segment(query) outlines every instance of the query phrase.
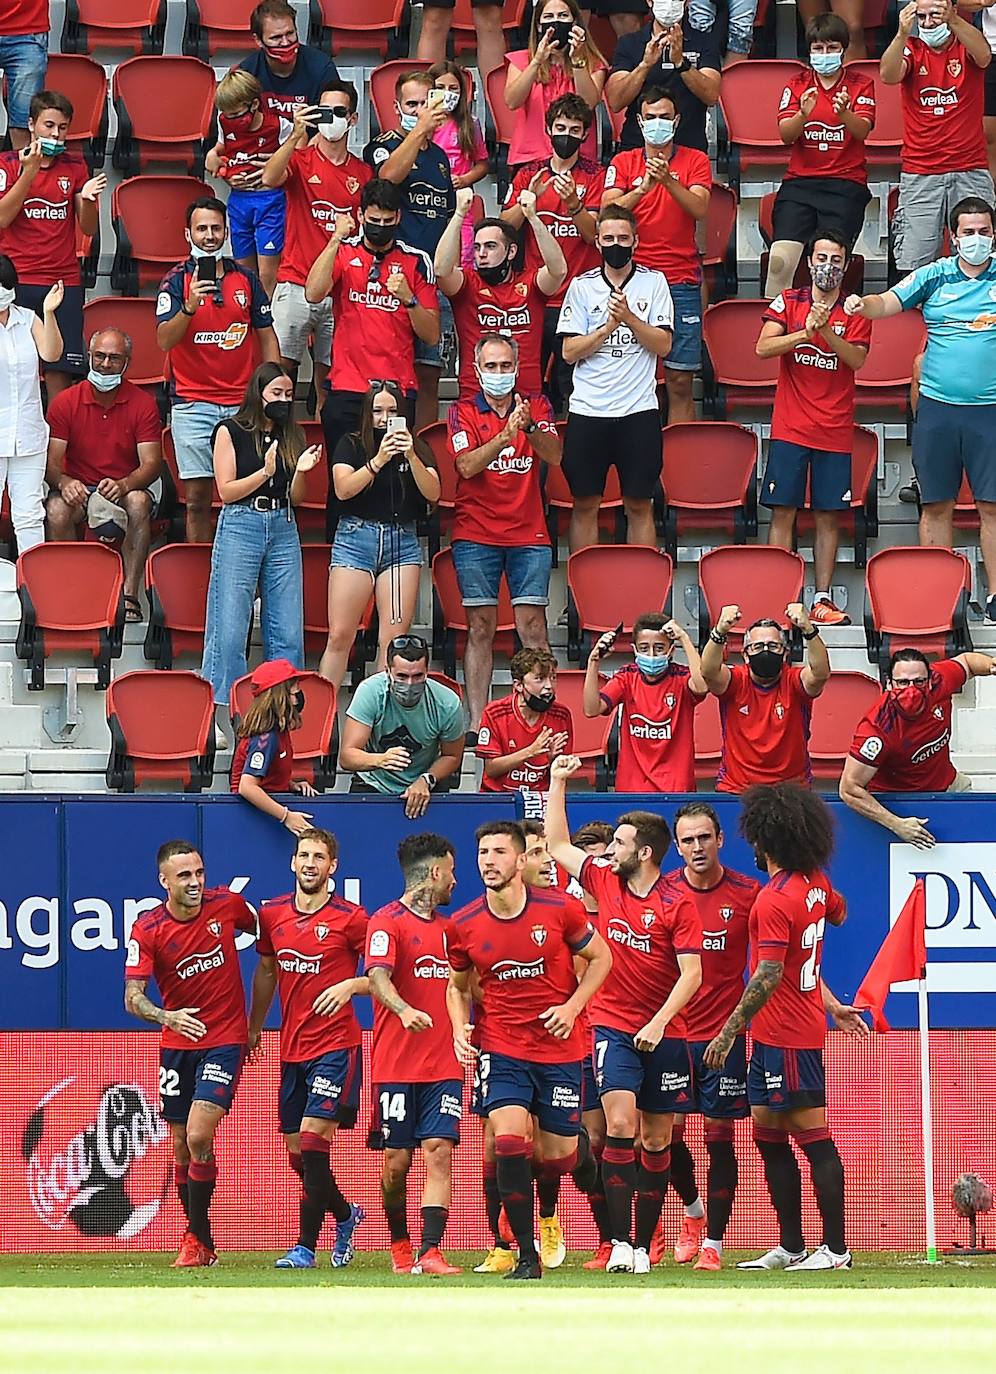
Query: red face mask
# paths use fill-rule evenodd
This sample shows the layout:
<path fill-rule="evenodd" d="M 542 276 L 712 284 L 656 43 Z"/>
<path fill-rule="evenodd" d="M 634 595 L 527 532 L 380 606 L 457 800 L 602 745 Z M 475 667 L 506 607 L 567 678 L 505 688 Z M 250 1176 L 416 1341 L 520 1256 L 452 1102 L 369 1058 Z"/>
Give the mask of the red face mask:
<path fill-rule="evenodd" d="M 893 698 L 900 713 L 907 718 L 913 718 L 919 716 L 925 710 L 927 703 L 927 683 L 909 683 L 900 687 L 893 686 L 892 691 Z"/>
<path fill-rule="evenodd" d="M 295 62 L 300 46 L 300 42 L 296 40 L 293 44 L 282 47 L 267 47 L 266 51 L 269 57 L 281 64 L 286 65 L 290 65 Z"/>

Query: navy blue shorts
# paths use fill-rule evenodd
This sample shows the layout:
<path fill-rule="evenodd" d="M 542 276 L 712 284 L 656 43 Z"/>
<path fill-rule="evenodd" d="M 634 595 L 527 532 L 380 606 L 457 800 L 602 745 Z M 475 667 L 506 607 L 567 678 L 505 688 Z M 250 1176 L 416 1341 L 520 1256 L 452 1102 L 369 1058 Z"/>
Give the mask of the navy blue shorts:
<path fill-rule="evenodd" d="M 761 503 L 767 507 L 806 508 L 806 483 L 809 476 L 811 484 L 809 508 L 815 510 L 842 510 L 850 507 L 851 469 L 851 454 L 817 449 L 773 438 L 769 443 L 767 460 L 761 490 Z"/>
<path fill-rule="evenodd" d="M 345 1129 L 351 1129 L 356 1123 L 362 1074 L 361 1050 L 358 1046 L 325 1054 L 308 1061 L 296 1062 L 282 1062 L 279 1095 L 279 1123 L 282 1134 L 292 1134 L 299 1131 L 304 1117 L 308 1116 L 336 1122 Z"/>
<path fill-rule="evenodd" d="M 764 1107 L 774 1112 L 826 1107 L 825 1076 L 822 1049 L 793 1049 L 768 1046 L 754 1040 L 747 1081 L 748 1099 L 751 1107 Z"/>
<path fill-rule="evenodd" d="M 230 1109 L 238 1084 L 246 1051 L 243 1045 L 231 1044 L 204 1049 L 160 1049 L 160 1117 L 167 1122 L 186 1122 L 193 1101 L 201 1101 L 219 1107 L 226 1113 Z"/>
<path fill-rule="evenodd" d="M 964 405 L 941 402 L 921 394 L 913 429 L 912 458 L 923 504 L 951 501 L 957 498 L 964 470 L 976 500 L 996 503 L 996 404 Z"/>
<path fill-rule="evenodd" d="M 594 1110 L 600 1107 L 600 1099 L 592 1055 L 588 1055 L 582 1062 L 582 1076 L 581 1101 L 582 1113 Z"/>
<path fill-rule="evenodd" d="M 692 1071 L 694 1110 L 705 1117 L 720 1119 L 742 1119 L 748 1117 L 746 1036 L 738 1036 L 735 1040 L 722 1070 L 714 1070 L 704 1065 L 703 1056 L 709 1041 L 688 1041 L 687 1045 Z"/>
<path fill-rule="evenodd" d="M 570 1137 L 578 1135 L 581 1113 L 581 1062 L 552 1063 L 534 1063 L 493 1052 L 482 1052 L 478 1059 L 481 1084 L 481 1100 L 487 1115 L 501 1107 L 520 1106 L 536 1117 L 541 1130 L 559 1136 Z"/>
<path fill-rule="evenodd" d="M 459 1143 L 462 1112 L 463 1081 L 458 1079 L 431 1082 L 375 1084 L 373 1090 L 374 1108 L 386 1148 L 412 1150 L 425 1140 L 442 1139 Z"/>
<path fill-rule="evenodd" d="M 636 1049 L 633 1035 L 614 1028 L 596 1027 L 594 1034 L 596 1078 L 601 1098 L 612 1091 L 626 1091 L 635 1094 L 638 1110 L 652 1114 L 669 1114 L 686 1112 L 693 1107 L 691 1063 L 686 1042 L 682 1039 L 664 1037 L 653 1052 L 641 1052 Z"/>

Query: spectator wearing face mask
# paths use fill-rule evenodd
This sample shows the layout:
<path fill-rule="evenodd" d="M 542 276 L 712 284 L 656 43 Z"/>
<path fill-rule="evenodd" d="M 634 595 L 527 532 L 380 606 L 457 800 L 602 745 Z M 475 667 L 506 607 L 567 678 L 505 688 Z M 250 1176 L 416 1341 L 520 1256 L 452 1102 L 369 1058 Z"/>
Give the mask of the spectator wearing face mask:
<path fill-rule="evenodd" d="M 676 99 L 680 122 L 676 134 L 677 145 L 708 153 L 706 111 L 717 104 L 720 95 L 722 57 L 712 32 L 693 27 L 682 0 L 653 0 L 652 17 L 638 32 L 621 36 L 613 58 L 613 67 L 606 86 L 606 98 L 611 111 L 627 111 L 620 142 L 621 150 L 640 148 L 644 142 L 638 119 L 640 110 L 639 99 L 646 86 L 669 89 Z M 743 53 L 748 53 L 752 34 L 748 29 Z"/>
<path fill-rule="evenodd" d="M 693 376 L 701 367 L 702 323 L 702 267 L 696 239 L 696 225 L 707 217 L 713 177 L 708 157 L 698 150 L 674 146 L 680 120 L 674 95 L 648 86 L 640 98 L 640 125 L 645 147 L 622 152 L 613 159 L 606 173 L 603 206 L 615 205 L 633 212 L 639 234 L 638 263 L 664 274 L 672 298 L 674 322 L 671 346 L 665 366 L 669 424 L 694 421 Z"/>
<path fill-rule="evenodd" d="M 541 792 L 549 791 L 551 764 L 554 758 L 573 750 L 573 720 L 569 710 L 555 701 L 557 661 L 548 650 L 526 648 L 518 651 L 510 661 L 512 691 L 509 696 L 489 703 L 482 713 L 476 753 L 484 762 L 481 792 L 514 792 L 524 788 Z"/>
<path fill-rule="evenodd" d="M 927 346 L 922 359 L 912 452 L 913 465 L 920 488 L 921 508 L 919 534 L 920 544 L 952 547 L 954 509 L 964 472 L 968 476 L 979 515 L 981 530 L 980 546 L 988 583 L 986 619 L 996 623 L 996 305 L 996 274 L 994 212 L 989 202 L 970 196 L 953 207 L 949 224 L 955 255 L 918 269 L 885 293 L 848 297 L 844 310 L 873 320 L 919 307 L 927 327 Z"/>
<path fill-rule="evenodd" d="M 742 619 L 739 605 L 724 606 L 701 654 L 702 676 L 709 691 L 719 699 L 724 745 L 715 789 L 739 794 L 752 785 L 788 782 L 807 784 L 812 780 L 808 744 L 812 703 L 823 691 L 830 676 L 829 656 L 819 633 L 801 603 L 787 605 L 784 616 L 806 641 L 806 664 L 801 668 L 789 664 L 786 640 L 777 620 L 762 619 L 747 628 L 743 642 L 744 665 L 727 666 L 724 661 L 727 634 Z"/>
<path fill-rule="evenodd" d="M 797 513 L 806 503 L 808 481 L 815 524 L 815 594 L 811 617 L 817 625 L 848 625 L 850 618 L 833 603 L 831 593 L 839 536 L 840 512 L 850 507 L 855 376 L 865 363 L 872 338 L 869 321 L 845 312 L 840 290 L 848 256 L 847 244 L 832 230 L 821 230 L 809 245 L 807 255 L 812 281 L 811 288 L 787 290 L 776 296 L 764 312 L 756 352 L 760 358 L 780 358 L 766 467 L 761 487 L 761 502 L 772 511 L 768 543 L 792 550 L 794 546 Z"/>
<path fill-rule="evenodd" d="M 519 352 L 515 338 L 489 332 L 479 338 L 474 355 L 479 390 L 470 398 L 452 403 L 448 415 L 449 445 L 458 473 L 452 536 L 453 561 L 468 621 L 464 668 L 471 731 L 476 730 L 491 684 L 499 589 L 503 574 L 506 579 L 515 616 L 516 629 L 524 648 L 548 650 L 546 612 L 552 556 L 543 507 L 539 463 L 560 464 L 562 451 L 551 407 L 544 397 L 525 399 L 520 389 Z"/>
<path fill-rule="evenodd" d="M 337 78 L 338 72 L 330 55 L 299 41 L 295 11 L 286 0 L 261 0 L 250 16 L 250 29 L 257 48 L 238 65 L 261 83 L 263 108 L 291 121 L 298 107 L 316 105 L 326 82 Z"/>
<path fill-rule="evenodd" d="M 890 660 L 886 687 L 878 701 L 859 721 L 839 785 L 839 796 L 854 812 L 890 830 L 902 842 L 927 850 L 937 841 L 927 828 L 927 818 L 897 816 L 878 799 L 880 793 L 962 792 L 970 789 L 970 779 L 956 770 L 950 758 L 952 699 L 972 677 L 996 675 L 996 659 L 973 651 L 931 664 L 920 650 L 904 647 L 893 654 Z"/>
<path fill-rule="evenodd" d="M 773 206 L 773 240 L 770 251 L 766 293 L 770 298 L 791 287 L 804 244 L 810 241 L 818 228 L 835 230 L 849 249 L 860 234 L 869 197 L 864 142 L 874 124 L 876 107 L 873 81 L 853 69 L 843 70 L 843 57 L 848 41 L 847 26 L 839 16 L 823 14 L 811 19 L 805 28 L 810 64 L 807 70 L 791 78 L 782 92 L 777 118 L 781 140 L 792 148 L 789 162 Z"/>
<path fill-rule="evenodd" d="M 123 537 L 124 594 L 126 621 L 142 621 L 140 594 L 150 542 L 152 518 L 161 494 L 161 422 L 157 404 L 150 394 L 125 379 L 132 352 L 132 340 L 119 329 L 109 328 L 96 332 L 89 341 L 89 377 L 58 395 L 52 402 L 47 415 L 50 431 L 46 475 L 49 491 L 46 507 L 47 538 L 54 542 L 74 540 L 84 520 L 99 533 L 109 523 L 107 533 L 115 542 Z"/>
<path fill-rule="evenodd" d="M 463 709 L 458 696 L 451 689 L 428 678 L 429 647 L 421 637 L 409 634 L 394 639 L 388 647 L 386 671 L 365 679 L 355 691 L 347 711 L 339 762 L 343 771 L 356 773 L 349 791 L 399 797 L 405 804 L 405 816 L 412 820 L 424 815 L 436 786 L 460 771 L 464 747 Z"/>
<path fill-rule="evenodd" d="M 632 638 L 634 661 L 619 670 L 605 682 L 600 681 L 600 666 L 611 653 L 617 633 L 612 631 L 599 638 L 587 660 L 583 700 L 584 716 L 592 718 L 622 710 L 619 737 L 619 758 L 615 782 L 616 792 L 695 792 L 694 710 L 709 693 L 702 675 L 699 653 L 681 625 L 659 613 L 644 613 L 634 623 Z M 686 655 L 687 667 L 673 661 L 677 647 Z"/>
<path fill-rule="evenodd" d="M 468 83 L 464 68 L 449 60 L 434 64 L 428 71 L 434 82 L 433 90 L 441 94 L 433 97 L 446 113 L 447 118 L 434 135 L 434 141 L 445 153 L 449 162 L 454 192 L 474 186 L 488 175 L 489 167 L 488 154 L 479 122 L 471 112 L 468 96 Z M 461 266 L 473 266 L 473 227 L 468 219 L 464 224 L 461 245 Z"/>
<path fill-rule="evenodd" d="M 299 670 L 285 658 L 262 663 L 253 672 L 250 679 L 254 700 L 236 727 L 230 786 L 232 791 L 261 811 L 277 820 L 295 835 L 309 828 L 313 817 L 308 813 L 293 811 L 275 798 L 274 793 L 295 793 L 307 797 L 318 795 L 315 788 L 308 781 L 293 781 L 294 754 L 292 733 L 300 728 L 305 698 L 299 679 Z"/>
<path fill-rule="evenodd" d="M 912 0 L 900 11 L 898 33 L 880 58 L 880 75 L 884 84 L 901 85 L 904 129 L 898 211 L 893 223 L 895 260 L 900 272 L 910 272 L 933 261 L 941 247 L 944 225 L 954 205 L 968 197 L 981 198 L 992 204 L 996 196 L 988 168 L 986 143 L 983 129 L 984 73 L 994 56 L 983 33 L 960 17 L 948 0 Z M 911 35 L 915 22 L 918 37 Z"/>

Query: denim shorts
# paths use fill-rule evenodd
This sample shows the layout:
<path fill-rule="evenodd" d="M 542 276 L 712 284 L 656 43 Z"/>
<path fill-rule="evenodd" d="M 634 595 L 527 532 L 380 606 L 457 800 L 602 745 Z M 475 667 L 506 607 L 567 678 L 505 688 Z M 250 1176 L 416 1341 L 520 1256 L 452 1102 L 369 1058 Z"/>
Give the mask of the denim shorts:
<path fill-rule="evenodd" d="M 368 573 L 375 583 L 380 575 L 393 567 L 409 565 L 421 567 L 424 561 L 414 524 L 397 525 L 346 516 L 340 519 L 333 544 L 330 567 L 355 569 Z"/>
<path fill-rule="evenodd" d="M 702 306 L 701 289 L 699 285 L 686 283 L 669 283 L 674 309 L 674 325 L 671 349 L 665 360 L 665 367 L 674 370 L 694 372 L 701 368 L 702 336 Z"/>
<path fill-rule="evenodd" d="M 178 399 L 173 401 L 170 413 L 170 424 L 180 479 L 214 479 L 212 436 L 219 422 L 234 415 L 238 409 L 238 405 L 224 405 L 203 401 L 188 402 Z"/>
<path fill-rule="evenodd" d="M 442 368 L 447 351 L 451 348 L 455 337 L 455 322 L 450 300 L 442 291 L 438 291 L 440 318 L 440 342 L 435 345 L 429 345 L 416 336 L 414 360 L 416 364 Z"/>
<path fill-rule="evenodd" d="M 27 129 L 30 103 L 33 96 L 44 87 L 48 58 L 48 33 L 38 33 L 0 36 L 0 65 L 8 85 L 7 109 L 9 125 L 19 129 Z"/>
<path fill-rule="evenodd" d="M 463 605 L 467 607 L 497 605 L 500 582 L 503 572 L 506 578 L 512 604 L 547 606 L 549 601 L 549 583 L 553 552 L 548 545 L 502 547 L 481 544 L 459 539 L 452 544 L 452 553 Z"/>

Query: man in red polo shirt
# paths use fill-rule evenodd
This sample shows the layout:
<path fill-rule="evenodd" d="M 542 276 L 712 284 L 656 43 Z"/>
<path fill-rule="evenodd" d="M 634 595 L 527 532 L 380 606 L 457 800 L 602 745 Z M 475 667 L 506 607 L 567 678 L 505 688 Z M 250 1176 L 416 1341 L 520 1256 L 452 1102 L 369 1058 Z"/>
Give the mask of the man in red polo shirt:
<path fill-rule="evenodd" d="M 571 752 L 573 744 L 573 722 L 570 709 L 555 702 L 557 663 L 550 650 L 523 648 L 513 656 L 510 666 L 512 689 L 510 696 L 489 703 L 482 713 L 476 753 L 485 762 L 481 790 L 485 792 L 515 792 L 524 788 L 541 792 L 549 791 L 551 762 L 558 755 Z"/>
<path fill-rule="evenodd" d="M 675 97 L 659 87 L 647 87 L 639 98 L 639 121 L 645 147 L 621 152 L 611 162 L 606 173 L 602 206 L 613 204 L 632 211 L 637 221 L 639 243 L 635 259 L 640 265 L 663 272 L 674 304 L 674 332 L 665 367 L 669 423 L 695 421 L 692 380 L 701 363 L 701 262 L 696 240 L 696 224 L 707 217 L 713 177 L 708 156 L 696 149 L 676 146 L 674 139 L 680 120 Z"/>
<path fill-rule="evenodd" d="M 552 554 L 543 508 L 538 462 L 560 465 L 563 451 L 549 402 L 541 395 L 531 401 L 523 398 L 519 386 L 519 348 L 514 337 L 485 332 L 474 349 L 479 391 L 472 399 L 458 399 L 448 412 L 449 445 L 458 473 L 452 541 L 453 560 L 468 623 L 464 668 L 471 733 L 476 732 L 491 682 L 499 589 L 502 576 L 506 578 L 519 637 L 524 647 L 548 650 L 546 615 Z"/>
<path fill-rule="evenodd" d="M 885 792 L 957 792 L 970 790 L 970 780 L 956 770 L 950 758 L 952 699 L 972 677 L 996 675 L 996 660 L 982 653 L 970 652 L 930 664 L 922 651 L 908 647 L 893 654 L 890 661 L 886 688 L 876 705 L 868 711 L 858 724 L 840 782 L 839 796 L 851 809 L 891 831 L 902 841 L 927 850 L 936 842 L 926 826 L 926 818 L 901 817 L 888 810 L 874 794 Z"/>
<path fill-rule="evenodd" d="M 122 550 L 126 620 L 142 620 L 139 597 L 150 540 L 150 519 L 158 497 L 162 465 L 160 413 L 153 397 L 125 379 L 132 352 L 131 339 L 120 330 L 109 328 L 94 333 L 89 344 L 89 377 L 53 398 L 47 415 L 50 431 L 46 477 L 50 490 L 46 506 L 47 538 L 55 542 L 75 540 L 95 493 L 103 498 L 104 513 L 124 536 Z M 89 511 L 91 527 L 95 525 L 95 512 Z"/>
<path fill-rule="evenodd" d="M 790 664 L 784 634 L 777 620 L 761 619 L 747 629 L 743 642 L 744 665 L 729 667 L 723 662 L 728 634 L 742 617 L 739 605 L 724 606 L 701 654 L 702 676 L 708 688 L 719 700 L 723 739 L 721 763 L 716 785 L 718 791 L 740 793 L 751 785 L 785 782 L 808 784 L 811 778 L 808 744 L 812 701 L 822 693 L 830 676 L 829 656 L 819 632 L 801 603 L 792 603 L 785 608 L 784 617 L 807 640 L 807 662 L 801 669 Z"/>
<path fill-rule="evenodd" d="M 474 269 L 459 267 L 463 225 L 474 197 L 471 188 L 456 192 L 456 209 L 435 250 L 435 268 L 440 288 L 451 299 L 459 350 L 460 399 L 470 399 L 478 391 L 474 350 L 483 333 L 500 333 L 516 339 L 520 354 L 518 390 L 527 398 L 542 396 L 541 350 L 546 306 L 566 281 L 567 267 L 561 247 L 537 212 L 535 192 L 527 190 L 520 193 L 519 202 L 543 264 L 535 270 L 517 270 L 515 265 L 518 249 L 512 229 L 503 219 L 487 218 L 476 223 L 474 238 Z"/>

